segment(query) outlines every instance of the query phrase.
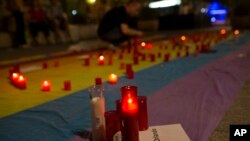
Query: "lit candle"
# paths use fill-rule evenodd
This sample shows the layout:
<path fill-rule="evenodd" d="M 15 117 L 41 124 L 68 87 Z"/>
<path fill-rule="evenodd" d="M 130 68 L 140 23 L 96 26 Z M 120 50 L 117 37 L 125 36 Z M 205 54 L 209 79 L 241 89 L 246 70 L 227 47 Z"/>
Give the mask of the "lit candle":
<path fill-rule="evenodd" d="M 148 43 L 146 46 L 147 49 L 152 49 L 153 47 L 152 43 Z"/>
<path fill-rule="evenodd" d="M 49 81 L 47 80 L 46 80 L 42 82 L 42 86 L 41 87 L 42 91 L 45 91 L 46 92 L 51 90 L 51 85 Z"/>
<path fill-rule="evenodd" d="M 71 81 L 69 80 L 65 81 L 64 82 L 64 90 L 66 91 L 70 91 L 71 89 Z"/>
<path fill-rule="evenodd" d="M 234 35 L 237 36 L 240 34 L 240 31 L 236 29 L 235 31 L 234 29 Z"/>
<path fill-rule="evenodd" d="M 226 33 L 226 29 L 221 29 L 220 32 L 221 35 L 225 35 Z"/>
<path fill-rule="evenodd" d="M 145 42 L 141 42 L 141 47 L 144 48 L 146 47 L 146 43 Z"/>
<path fill-rule="evenodd" d="M 185 41 L 186 40 L 186 36 L 182 35 L 181 37 L 181 41 Z"/>
<path fill-rule="evenodd" d="M 11 83 L 14 85 L 18 84 L 17 83 L 17 81 L 20 75 L 19 73 L 12 73 L 11 78 Z"/>
<path fill-rule="evenodd" d="M 99 63 L 99 65 L 104 65 L 104 63 L 105 57 L 102 55 L 100 55 L 98 59 Z"/>
<path fill-rule="evenodd" d="M 124 140 L 127 141 L 139 141 L 139 136 L 138 117 L 138 110 L 137 91 L 137 87 L 133 86 L 125 86 L 121 88 L 122 96 L 122 102 L 121 104 L 122 116 L 124 124 L 123 123 L 124 129 L 123 127 L 124 133 Z"/>
<path fill-rule="evenodd" d="M 18 88 L 22 89 L 26 89 L 27 86 L 26 85 L 27 82 L 25 77 L 21 75 L 18 77 L 17 84 Z"/>
<path fill-rule="evenodd" d="M 111 75 L 110 73 L 109 79 L 109 83 L 112 84 L 116 84 L 118 80 L 118 78 L 116 74 L 112 73 Z"/>

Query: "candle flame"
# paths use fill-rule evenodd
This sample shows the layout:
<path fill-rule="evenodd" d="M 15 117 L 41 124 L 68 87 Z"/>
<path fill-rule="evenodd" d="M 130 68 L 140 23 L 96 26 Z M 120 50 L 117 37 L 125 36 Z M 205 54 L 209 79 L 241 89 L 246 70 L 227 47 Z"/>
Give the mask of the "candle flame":
<path fill-rule="evenodd" d="M 23 81 L 24 79 L 24 78 L 21 74 L 19 77 L 19 81 Z"/>
<path fill-rule="evenodd" d="M 239 30 L 235 30 L 234 33 L 235 35 L 239 35 L 240 31 Z"/>
<path fill-rule="evenodd" d="M 130 104 L 134 101 L 130 98 L 128 100 L 129 105 Z"/>
<path fill-rule="evenodd" d="M 11 75 L 15 78 L 16 78 L 20 75 L 18 73 L 14 73 Z"/>
<path fill-rule="evenodd" d="M 49 84 L 49 82 L 48 81 L 44 81 L 43 84 L 44 86 L 48 86 Z"/>
<path fill-rule="evenodd" d="M 186 36 L 182 35 L 184 36 L 181 36 L 181 40 L 184 41 L 186 40 Z"/>
<path fill-rule="evenodd" d="M 102 54 L 100 57 L 99 55 L 99 60 L 102 60 L 100 61 L 104 60 L 104 56 Z"/>
<path fill-rule="evenodd" d="M 145 47 L 146 45 L 145 41 L 144 43 L 143 41 L 141 44 L 142 47 Z"/>
<path fill-rule="evenodd" d="M 220 32 L 221 36 L 222 35 L 226 34 L 226 30 L 225 29 L 221 29 Z"/>

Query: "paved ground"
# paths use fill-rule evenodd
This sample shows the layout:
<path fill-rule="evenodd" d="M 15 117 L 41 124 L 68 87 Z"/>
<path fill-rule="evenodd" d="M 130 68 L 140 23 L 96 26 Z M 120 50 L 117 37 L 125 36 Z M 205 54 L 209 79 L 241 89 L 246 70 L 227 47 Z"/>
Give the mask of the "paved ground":
<path fill-rule="evenodd" d="M 248 81 L 247 81 L 243 87 L 239 96 L 229 110 L 225 115 L 224 119 L 222 120 L 217 128 L 213 133 L 210 138 L 209 141 L 229 141 L 229 125 L 232 124 L 246 124 L 250 125 L 250 111 L 249 113 L 250 107 L 250 80 Z"/>

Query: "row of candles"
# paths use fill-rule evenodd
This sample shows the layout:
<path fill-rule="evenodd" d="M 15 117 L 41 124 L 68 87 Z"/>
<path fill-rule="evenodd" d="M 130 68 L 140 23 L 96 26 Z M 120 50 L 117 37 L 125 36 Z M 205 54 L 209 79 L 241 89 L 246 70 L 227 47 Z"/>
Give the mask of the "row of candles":
<path fill-rule="evenodd" d="M 10 78 L 11 84 L 20 89 L 27 89 L 27 78 L 23 75 L 19 73 L 15 72 L 14 72 L 10 74 Z M 43 82 L 42 80 L 41 89 L 42 91 L 46 92 L 51 91 L 51 85 L 50 81 L 46 80 L 44 80 Z M 71 82 L 69 80 L 65 80 L 67 81 L 64 81 L 64 90 L 67 91 L 71 90 Z"/>
<path fill-rule="evenodd" d="M 26 89 L 27 87 L 27 78 L 20 74 L 19 68 L 18 70 L 16 66 L 15 65 L 13 70 L 10 70 L 10 74 L 11 84 L 12 84 L 16 87 L 22 89 Z M 134 77 L 134 72 L 132 68 L 132 64 L 126 64 L 126 72 L 128 79 L 133 79 Z M 42 80 L 41 90 L 44 91 L 50 91 L 51 89 L 51 84 L 49 80 L 44 80 L 43 82 Z M 118 77 L 115 73 L 111 73 L 109 76 L 108 80 L 110 84 L 116 84 L 118 81 Z M 67 91 L 71 90 L 71 82 L 70 80 L 66 80 L 65 82 L 64 80 L 64 90 Z M 17 71 L 14 71 L 15 70 Z"/>
<path fill-rule="evenodd" d="M 148 129 L 148 124 L 147 101 L 147 96 L 137 96 L 137 86 L 125 86 L 121 88 L 121 99 L 116 101 L 116 110 L 110 111 L 105 111 L 105 104 L 104 91 L 101 78 L 96 78 L 96 85 L 95 85 L 89 89 L 90 99 L 91 114 L 92 128 L 92 140 L 95 141 L 139 141 L 139 131 L 144 131 Z"/>

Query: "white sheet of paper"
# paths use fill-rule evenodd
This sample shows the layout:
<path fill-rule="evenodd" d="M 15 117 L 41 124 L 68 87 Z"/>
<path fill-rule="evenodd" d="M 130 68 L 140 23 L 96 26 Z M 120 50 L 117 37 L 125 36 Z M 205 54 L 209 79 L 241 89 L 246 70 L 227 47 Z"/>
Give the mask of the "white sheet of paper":
<path fill-rule="evenodd" d="M 77 59 L 82 60 L 82 59 L 86 59 L 90 57 L 89 55 L 80 55 L 82 56 L 77 56 Z"/>
<path fill-rule="evenodd" d="M 21 68 L 20 71 L 21 72 L 23 73 L 36 71 L 41 70 L 42 70 L 42 66 L 29 66 L 27 67 Z"/>
<path fill-rule="evenodd" d="M 169 125 L 153 126 L 149 127 L 149 129 L 145 131 L 140 131 L 139 133 L 139 137 L 140 141 L 191 141 L 186 133 L 182 127 L 181 124 L 171 124 L 173 125 Z"/>

